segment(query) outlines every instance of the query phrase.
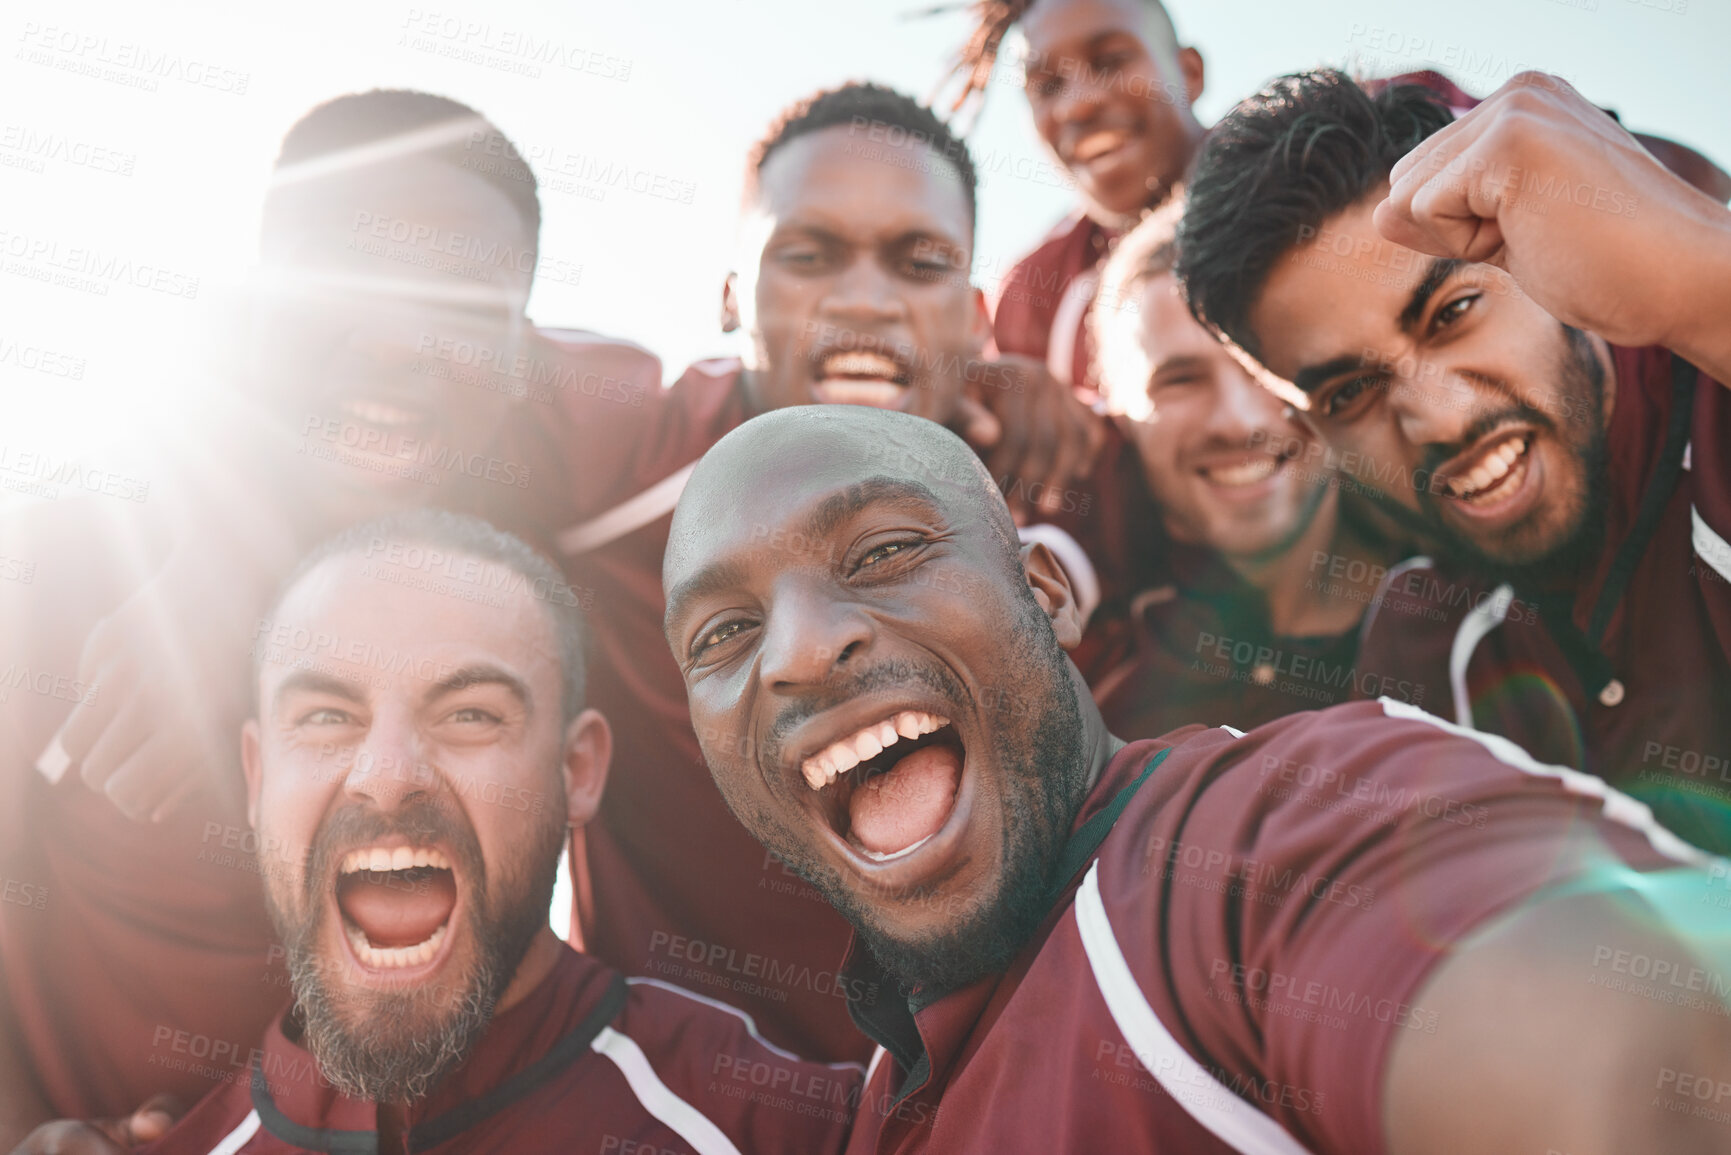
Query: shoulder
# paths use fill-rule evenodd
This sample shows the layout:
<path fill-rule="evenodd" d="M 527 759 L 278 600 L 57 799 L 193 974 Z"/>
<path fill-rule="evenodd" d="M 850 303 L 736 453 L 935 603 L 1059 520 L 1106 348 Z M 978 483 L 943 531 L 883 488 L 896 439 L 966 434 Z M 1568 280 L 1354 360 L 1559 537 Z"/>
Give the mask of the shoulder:
<path fill-rule="evenodd" d="M 856 1063 L 828 1064 L 805 1060 L 763 1039 L 749 1015 L 713 998 L 653 978 L 632 977 L 626 1006 L 591 1046 L 617 1067 L 642 1107 L 689 1139 L 716 1132 L 730 1137 L 744 1150 L 822 1151 L 838 1149 L 859 1097 L 865 1071 Z"/>

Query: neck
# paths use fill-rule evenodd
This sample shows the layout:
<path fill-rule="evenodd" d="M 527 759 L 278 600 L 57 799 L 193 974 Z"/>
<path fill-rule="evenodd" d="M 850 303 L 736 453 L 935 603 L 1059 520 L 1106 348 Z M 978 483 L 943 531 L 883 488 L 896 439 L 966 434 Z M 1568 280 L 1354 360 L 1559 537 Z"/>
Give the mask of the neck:
<path fill-rule="evenodd" d="M 1109 732 L 1088 687 L 1074 664 L 1069 662 L 1071 680 L 1076 690 L 1076 698 L 1084 729 L 1084 745 L 1088 767 L 1086 785 L 1077 801 L 1078 807 L 1099 782 L 1109 762 L 1127 744 Z"/>
<path fill-rule="evenodd" d="M 543 926 L 536 933 L 494 1010 L 494 1016 L 521 1002 L 551 974 L 566 951 L 570 949 L 548 926 Z"/>
<path fill-rule="evenodd" d="M 1330 488 L 1300 534 L 1277 550 L 1259 555 L 1223 555 L 1228 566 L 1247 583 L 1263 593 L 1271 630 L 1280 637 L 1325 636 L 1343 633 L 1357 624 L 1383 573 L 1378 555 L 1338 512 L 1338 492 Z"/>

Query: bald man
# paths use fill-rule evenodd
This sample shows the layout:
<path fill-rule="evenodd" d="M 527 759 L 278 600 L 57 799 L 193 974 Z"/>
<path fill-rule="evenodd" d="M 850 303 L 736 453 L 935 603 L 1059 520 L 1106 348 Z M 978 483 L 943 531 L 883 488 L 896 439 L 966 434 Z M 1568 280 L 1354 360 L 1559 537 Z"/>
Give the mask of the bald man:
<path fill-rule="evenodd" d="M 716 785 L 747 829 L 849 918 L 856 937 L 844 974 L 902 994 L 851 1009 L 880 1045 L 849 1151 L 1523 1152 L 1717 1149 L 1723 1127 L 1693 1107 L 1693 1089 L 1731 1081 L 1728 918 L 1710 901 L 1726 892 L 1727 868 L 1654 825 L 1648 811 L 1595 780 L 1535 764 L 1517 750 L 1386 699 L 1284 718 L 1249 733 L 1193 727 L 1129 744 L 1109 733 L 1064 651 L 1080 638 L 1075 600 L 1064 572 L 1043 546 L 1021 547 L 992 481 L 953 434 L 901 414 L 837 407 L 769 413 L 727 436 L 702 460 L 677 510 L 665 561 L 666 631 Z M 1636 999 L 1622 980 L 1636 960 L 1679 976 L 1680 994 Z M 1594 1046 L 1580 1046 L 1579 1023 L 1592 1022 Z"/>

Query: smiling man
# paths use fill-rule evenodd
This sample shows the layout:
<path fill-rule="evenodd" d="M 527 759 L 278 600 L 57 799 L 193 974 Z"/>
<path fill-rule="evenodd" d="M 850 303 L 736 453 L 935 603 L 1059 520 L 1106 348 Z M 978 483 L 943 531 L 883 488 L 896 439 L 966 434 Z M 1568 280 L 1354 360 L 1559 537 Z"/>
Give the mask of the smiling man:
<path fill-rule="evenodd" d="M 1038 134 L 1081 191 L 1084 204 L 1005 277 L 994 306 L 994 332 L 999 349 L 1043 359 L 1056 377 L 1086 392 L 1098 387 L 1090 362 L 1084 319 L 1098 283 L 1097 272 L 1113 241 L 1145 212 L 1165 202 L 1189 169 L 1205 133 L 1191 110 L 1204 85 L 1204 63 L 1196 49 L 1180 45 L 1171 17 L 1160 0 L 985 0 L 975 5 L 977 25 L 957 67 L 966 80 L 957 107 L 986 92 L 1004 37 L 1017 26 L 1027 40 L 1024 89 Z"/>
<path fill-rule="evenodd" d="M 1731 1022 L 1715 994 L 1694 1008 L 1606 988 L 1611 968 L 1639 953 L 1723 985 L 1730 923 L 1701 910 L 1726 871 L 1593 779 L 1538 766 L 1505 741 L 1483 741 L 1398 702 L 1355 703 L 1283 719 L 1249 733 L 1193 728 L 1128 745 L 1109 734 L 1065 652 L 1080 634 L 1064 571 L 1040 545 L 1022 548 L 991 480 L 952 434 L 896 413 L 844 407 L 781 411 L 746 424 L 706 455 L 680 504 L 666 558 L 667 632 L 716 783 L 737 818 L 850 918 L 859 938 L 847 968 L 906 995 L 851 1008 L 881 1046 L 849 1147 L 854 1152 L 1128 1151 L 1371 1152 L 1708 1150 L 1722 1125 L 1672 1109 L 1680 1072 L 1721 1081 L 1731 1074 Z M 1594 1023 L 1594 1048 L 1563 1024 Z"/>
<path fill-rule="evenodd" d="M 727 990 L 780 1043 L 824 1059 L 863 1056 L 870 1048 L 849 1021 L 838 968 L 847 930 L 815 893 L 738 828 L 708 785 L 678 668 L 661 649 L 662 559 L 675 501 L 698 457 L 730 430 L 757 414 L 795 406 L 885 407 L 950 426 L 969 437 L 1007 487 L 1024 496 L 1061 492 L 1092 418 L 1035 366 L 981 357 L 989 333 L 982 297 L 969 280 L 975 216 L 975 173 L 966 147 L 925 106 L 884 86 L 855 82 L 797 101 L 776 118 L 747 160 L 738 261 L 722 290 L 723 327 L 742 336 L 743 356 L 695 363 L 655 404 L 659 422 L 640 455 L 630 499 L 560 537 L 573 583 L 594 592 L 598 659 L 597 703 L 615 724 L 622 761 L 633 768 L 609 793 L 600 822 L 585 834 L 589 889 L 578 892 L 588 947 L 617 965 L 655 974 L 677 966 Z"/>
<path fill-rule="evenodd" d="M 499 128 L 467 106 L 426 92 L 378 91 L 336 97 L 304 115 L 286 134 L 262 216 L 257 291 L 224 335 L 236 346 L 222 377 L 193 405 L 172 445 L 133 446 L 155 464 L 130 502 L 91 496 L 15 510 L 0 528 L 8 553 L 39 566 L 40 581 L 0 583 L 0 667 L 52 671 L 62 694 L 10 693 L 0 703 L 0 872 L 55 900 L 42 911 L 0 902 L 0 1148 L 8 1148 L 44 1118 L 118 1116 L 160 1089 L 193 1101 L 212 1084 L 198 1064 L 166 1065 L 161 1033 L 250 1041 L 276 1011 L 277 992 L 262 979 L 281 968 L 255 877 L 217 858 L 226 833 L 244 828 L 237 735 L 248 710 L 245 655 L 260 613 L 302 552 L 342 527 L 384 510 L 426 505 L 486 511 L 494 521 L 537 540 L 608 503 L 619 461 L 633 449 L 660 378 L 659 362 L 633 345 L 537 332 L 522 313 L 540 257 L 534 175 Z"/>
<path fill-rule="evenodd" d="M 1722 707 L 1731 693 L 1731 475 L 1722 448 L 1731 442 L 1731 398 L 1720 384 L 1731 371 L 1731 212 L 1668 172 L 1614 121 L 1557 78 L 1525 73 L 1457 120 L 1423 88 L 1392 87 L 1373 97 L 1337 71 L 1286 77 L 1239 106 L 1215 130 L 1193 183 L 1178 265 L 1193 307 L 1295 388 L 1341 463 L 1437 550 L 1439 566 L 1403 573 L 1368 626 L 1364 657 L 1443 690 L 1426 708 L 1514 738 L 1542 757 L 1586 768 L 1648 799 L 1679 832 L 1715 850 L 1731 849 L 1731 719 Z M 1511 613 L 1517 597 L 1538 612 Z"/>
<path fill-rule="evenodd" d="M 1174 579 L 1140 592 L 1130 607 L 1132 648 L 1112 671 L 1089 679 L 1108 725 L 1123 733 L 1161 733 L 1190 722 L 1251 727 L 1297 710 L 1313 709 L 1346 700 L 1361 688 L 1422 704 L 1422 688 L 1356 666 L 1358 625 L 1397 552 L 1377 536 L 1325 457 L 1322 445 L 1279 399 L 1260 386 L 1190 314 L 1173 276 L 1181 195 L 1125 235 L 1102 271 L 1102 286 L 1091 318 L 1104 399 L 1134 451 L 1166 536 L 1164 563 Z"/>
<path fill-rule="evenodd" d="M 607 778 L 611 739 L 605 718 L 586 705 L 582 620 L 558 571 L 519 540 L 475 519 L 428 511 L 358 526 L 312 552 L 259 628 L 256 714 L 242 734 L 248 812 L 268 907 L 281 937 L 294 999 L 255 1046 L 223 1050 L 227 1079 L 149 1150 L 154 1153 L 491 1151 L 837 1151 L 860 1083 L 858 1067 L 804 1064 L 758 1040 L 746 1016 L 654 980 L 628 980 L 558 941 L 547 922 L 556 866 L 570 830 L 593 819 Z"/>

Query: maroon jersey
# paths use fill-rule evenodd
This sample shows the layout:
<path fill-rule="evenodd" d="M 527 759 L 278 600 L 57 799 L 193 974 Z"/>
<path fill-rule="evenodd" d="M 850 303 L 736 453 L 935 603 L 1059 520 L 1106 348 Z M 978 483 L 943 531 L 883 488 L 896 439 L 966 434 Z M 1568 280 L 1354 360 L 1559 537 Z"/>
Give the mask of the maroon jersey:
<path fill-rule="evenodd" d="M 1115 666 L 1089 681 L 1104 719 L 1113 733 L 1163 733 L 1191 723 L 1252 728 L 1294 712 L 1324 708 L 1363 693 L 1423 705 L 1425 691 L 1409 679 L 1384 675 L 1357 663 L 1357 628 L 1335 635 L 1288 637 L 1273 632 L 1262 592 L 1244 582 L 1211 552 L 1185 547 L 1171 559 L 1181 578 L 1144 591 L 1131 602 L 1127 618 L 1128 642 Z"/>
<path fill-rule="evenodd" d="M 763 849 L 731 815 L 710 778 L 689 714 L 683 676 L 664 639 L 661 565 L 673 510 L 690 468 L 716 441 L 750 416 L 736 359 L 695 363 L 657 402 L 659 422 L 637 464 L 632 498 L 560 536 L 568 577 L 594 605 L 588 617 L 595 642 L 589 696 L 614 727 L 613 765 L 598 822 L 583 832 L 585 871 L 579 871 L 576 896 L 585 949 L 627 973 L 667 978 L 739 1005 L 757 1018 L 767 1036 L 803 1054 L 832 1059 L 864 1056 L 871 1049 L 846 1016 L 848 990 L 838 973 L 848 939 L 848 926 L 812 889 Z"/>
<path fill-rule="evenodd" d="M 1427 707 L 1464 725 L 1511 737 L 1541 758 L 1590 771 L 1650 803 L 1668 825 L 1710 850 L 1731 850 L 1731 604 L 1731 393 L 1662 349 L 1613 348 L 1617 393 L 1609 427 L 1605 540 L 1596 564 L 1577 581 L 1551 590 L 1516 589 L 1458 567 L 1417 559 L 1392 575 L 1367 618 L 1362 661 L 1428 686 Z"/>
<path fill-rule="evenodd" d="M 1248 733 L 1193 728 L 1126 747 L 1110 763 L 1076 821 L 1046 923 L 1006 970 L 957 991 L 855 1007 L 862 1025 L 880 1041 L 848 1150 L 853 1153 L 1072 1151 L 1373 1155 L 1384 1150 L 1381 1088 L 1392 1046 L 1406 1032 L 1435 1032 L 1438 1014 L 1421 1001 L 1432 967 L 1475 928 L 1549 887 L 1586 873 L 1608 853 L 1638 871 L 1709 861 L 1596 778 L 1538 765 L 1510 743 L 1476 737 L 1409 706 L 1384 700 L 1294 715 Z M 848 973 L 883 982 L 866 951 L 854 951 Z"/>
<path fill-rule="evenodd" d="M 164 823 L 132 822 L 104 797 L 83 786 L 74 767 L 52 782 L 37 766 L 69 712 L 118 689 L 78 681 L 81 650 L 96 624 L 157 576 L 177 536 L 227 532 L 175 505 L 177 487 L 208 488 L 202 446 L 151 475 L 156 485 L 133 500 L 99 497 L 41 503 L 0 519 L 0 1042 L 34 1078 L 34 1092 L 61 1118 L 123 1115 L 160 1090 L 194 1101 L 212 1085 L 208 1063 L 172 1064 L 176 1044 L 245 1052 L 280 1007 L 285 991 L 280 951 L 263 902 L 239 765 L 189 767 L 197 791 Z M 603 485 L 633 431 L 650 419 L 660 363 L 641 349 L 585 334 L 557 333 L 514 373 L 474 379 L 486 388 L 522 385 L 524 396 L 491 456 L 510 464 L 517 484 L 448 474 L 431 493 L 442 504 L 485 511 L 539 542 L 609 494 Z M 239 478 L 221 496 L 236 504 L 258 502 L 257 520 L 269 521 L 268 493 L 239 497 Z M 279 576 L 266 575 L 256 591 L 262 609 Z M 236 651 L 234 677 L 245 677 L 245 647 Z M 580 486 L 591 473 L 601 477 L 592 494 Z M 598 421 L 611 422 L 612 440 L 597 434 Z M 235 713 L 229 731 L 238 734 L 245 714 Z"/>
<path fill-rule="evenodd" d="M 1038 247 L 1017 263 L 1003 281 L 993 305 L 994 339 L 1000 351 L 1032 357 L 1045 363 L 1056 379 L 1070 386 L 1091 403 L 1098 396 L 1092 373 L 1086 317 L 1098 287 L 1098 269 L 1108 256 L 1116 236 L 1079 211 L 1059 224 Z"/>
<path fill-rule="evenodd" d="M 840 1151 L 862 1076 L 852 1064 L 830 1066 L 797 1060 L 759 1040 L 749 1019 L 726 1007 L 649 979 L 627 980 L 595 961 L 567 949 L 553 972 L 519 1003 L 496 1016 L 467 1058 L 409 1110 L 408 1150 L 420 1153 L 614 1152 L 641 1155 L 736 1155 L 740 1152 L 822 1153 Z M 262 1044 L 212 1058 L 188 1045 L 171 1061 L 216 1066 L 223 1081 L 159 1141 L 141 1149 L 153 1155 L 278 1155 L 306 1151 L 346 1154 L 378 1151 L 375 1104 L 345 1097 L 322 1079 L 312 1055 L 294 1041 L 295 1026 L 287 1011 L 264 1034 Z"/>

